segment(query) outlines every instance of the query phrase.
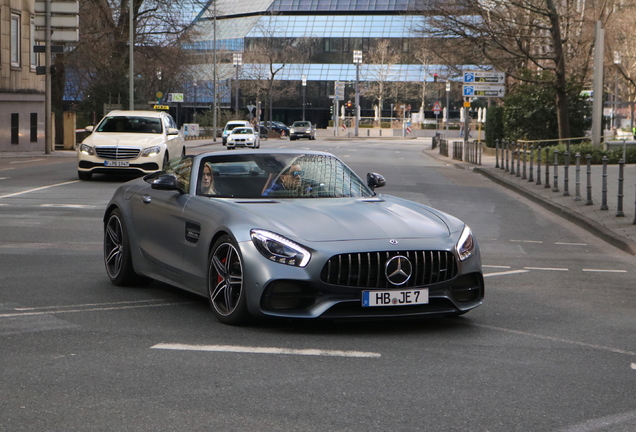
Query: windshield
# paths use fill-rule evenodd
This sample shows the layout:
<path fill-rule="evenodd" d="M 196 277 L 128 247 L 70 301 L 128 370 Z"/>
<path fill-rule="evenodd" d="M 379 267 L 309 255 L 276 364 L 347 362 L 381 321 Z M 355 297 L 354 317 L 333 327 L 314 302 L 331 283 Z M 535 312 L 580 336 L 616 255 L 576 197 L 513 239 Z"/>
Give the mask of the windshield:
<path fill-rule="evenodd" d="M 232 134 L 254 134 L 254 133 L 253 129 L 249 128 L 235 128 L 232 132 Z"/>
<path fill-rule="evenodd" d="M 304 154 L 251 154 L 241 155 L 210 156 L 201 160 L 198 176 L 197 194 L 211 196 L 238 198 L 258 198 L 262 197 L 279 198 L 324 198 L 347 197 L 370 197 L 374 194 L 357 175 L 338 159 L 330 155 Z"/>
<path fill-rule="evenodd" d="M 311 127 L 311 126 L 310 122 L 296 122 L 291 126 L 294 127 Z"/>
<path fill-rule="evenodd" d="M 122 116 L 110 116 L 103 119 L 98 126 L 96 130 L 97 132 L 130 133 L 161 134 L 163 130 L 161 120 L 160 118 L 150 117 Z"/>

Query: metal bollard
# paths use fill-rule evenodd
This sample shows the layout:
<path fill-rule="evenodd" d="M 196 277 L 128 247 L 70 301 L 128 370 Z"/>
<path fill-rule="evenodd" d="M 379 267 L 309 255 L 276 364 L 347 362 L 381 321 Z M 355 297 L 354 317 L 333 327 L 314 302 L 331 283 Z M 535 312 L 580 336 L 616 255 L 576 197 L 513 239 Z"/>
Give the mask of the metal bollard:
<path fill-rule="evenodd" d="M 607 199 L 607 167 L 608 159 L 605 155 L 602 159 L 603 166 L 602 175 L 603 180 L 602 181 L 602 203 L 600 209 L 601 210 L 608 210 Z"/>
<path fill-rule="evenodd" d="M 619 166 L 618 189 L 618 195 L 617 210 L 616 217 L 624 217 L 623 206 L 623 197 L 624 175 L 624 169 L 625 161 L 622 159 L 618 161 Z"/>
<path fill-rule="evenodd" d="M 516 177 L 520 177 L 520 170 L 521 152 L 521 147 L 518 143 L 517 145 L 517 170 Z"/>
<path fill-rule="evenodd" d="M 497 139 L 495 140 L 496 158 L 496 163 L 495 168 L 500 168 L 499 161 L 499 139 Z"/>
<path fill-rule="evenodd" d="M 511 158 L 510 174 L 515 176 L 515 160 L 516 152 L 515 147 L 516 149 L 516 143 L 512 143 Z"/>
<path fill-rule="evenodd" d="M 549 147 L 546 147 L 546 163 L 545 184 L 544 188 L 550 188 L 550 176 L 549 169 L 550 165 L 549 158 Z"/>
<path fill-rule="evenodd" d="M 534 180 L 533 177 L 533 169 L 534 151 L 534 147 L 532 144 L 530 147 L 530 162 L 529 173 L 529 177 L 528 181 L 531 182 L 535 181 Z"/>
<path fill-rule="evenodd" d="M 527 148 L 525 144 L 523 146 L 523 169 L 521 178 L 525 180 L 526 179 L 527 179 L 526 171 L 527 159 Z"/>
<path fill-rule="evenodd" d="M 509 170 L 509 143 L 507 140 L 505 143 L 505 171 L 508 172 Z"/>
<path fill-rule="evenodd" d="M 537 176 L 536 185 L 540 185 L 542 184 L 541 177 L 541 158 L 542 150 L 541 146 L 538 146 L 537 153 Z"/>
<path fill-rule="evenodd" d="M 576 164 L 575 167 L 575 196 L 574 201 L 581 201 L 580 188 L 580 159 L 581 155 L 577 152 L 575 155 Z"/>
<path fill-rule="evenodd" d="M 558 183 L 558 151 L 556 148 L 554 151 L 554 174 L 553 187 L 552 191 L 555 192 L 559 192 Z"/>
<path fill-rule="evenodd" d="M 590 154 L 589 153 L 586 157 L 587 167 L 587 200 L 585 205 L 593 205 L 592 195 L 591 174 L 591 158 L 592 158 Z"/>
<path fill-rule="evenodd" d="M 563 195 L 565 196 L 569 196 L 569 165 L 569 158 L 570 154 L 567 150 L 564 154 L 565 159 L 564 162 L 564 191 Z"/>

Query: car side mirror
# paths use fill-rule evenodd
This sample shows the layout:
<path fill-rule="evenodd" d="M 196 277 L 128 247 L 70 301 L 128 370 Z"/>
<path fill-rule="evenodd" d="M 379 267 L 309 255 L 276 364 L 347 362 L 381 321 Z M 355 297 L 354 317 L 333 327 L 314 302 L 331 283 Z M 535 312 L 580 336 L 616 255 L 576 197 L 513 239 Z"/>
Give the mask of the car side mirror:
<path fill-rule="evenodd" d="M 384 177 L 381 175 L 377 173 L 367 173 L 367 185 L 373 190 L 376 188 L 382 187 L 386 185 L 386 181 Z"/>
<path fill-rule="evenodd" d="M 171 191 L 177 191 L 181 194 L 184 194 L 186 192 L 181 188 L 179 186 L 177 180 L 175 176 L 171 174 L 161 174 L 151 182 L 151 189 Z"/>
<path fill-rule="evenodd" d="M 94 129 L 94 126 L 90 125 L 85 127 L 85 131 L 88 133 L 92 133 Z"/>
<path fill-rule="evenodd" d="M 168 128 L 167 133 L 167 135 L 177 135 L 179 134 L 179 130 L 175 128 Z"/>

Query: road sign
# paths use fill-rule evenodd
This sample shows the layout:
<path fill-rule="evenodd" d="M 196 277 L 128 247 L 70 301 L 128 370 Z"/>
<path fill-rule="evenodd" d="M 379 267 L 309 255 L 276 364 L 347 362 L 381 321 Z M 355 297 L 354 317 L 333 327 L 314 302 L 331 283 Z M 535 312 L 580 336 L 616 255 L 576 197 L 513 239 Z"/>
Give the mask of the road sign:
<path fill-rule="evenodd" d="M 475 84 L 481 83 L 486 84 L 492 83 L 493 84 L 505 84 L 505 72 L 487 72 L 475 71 L 473 72 L 464 72 L 463 77 L 463 82 L 470 84 L 476 83 Z"/>
<path fill-rule="evenodd" d="M 442 109 L 441 105 L 439 101 L 436 101 L 433 106 L 432 110 L 437 113 L 441 112 L 442 110 Z"/>
<path fill-rule="evenodd" d="M 345 88 L 345 82 L 335 81 L 334 84 L 334 98 L 338 100 L 344 100 Z"/>
<path fill-rule="evenodd" d="M 184 94 L 182 93 L 169 93 L 168 98 L 168 102 L 184 102 Z"/>
<path fill-rule="evenodd" d="M 505 96 L 505 86 L 501 85 L 474 84 L 476 85 L 463 85 L 463 97 L 501 97 Z"/>

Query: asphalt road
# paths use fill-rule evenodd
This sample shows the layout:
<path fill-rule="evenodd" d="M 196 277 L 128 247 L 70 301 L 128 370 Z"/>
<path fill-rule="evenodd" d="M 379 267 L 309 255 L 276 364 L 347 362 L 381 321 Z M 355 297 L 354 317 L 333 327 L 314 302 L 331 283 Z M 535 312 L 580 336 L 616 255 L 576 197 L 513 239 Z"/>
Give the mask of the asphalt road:
<path fill-rule="evenodd" d="M 312 148 L 334 152 L 363 177 L 369 171 L 382 172 L 389 184 L 381 191 L 428 204 L 461 218 L 471 226 L 481 246 L 487 290 L 484 305 L 460 318 L 350 323 L 272 321 L 246 327 L 228 327 L 214 320 L 206 300 L 157 282 L 137 289 L 111 286 L 102 264 L 102 213 L 120 179 L 96 175 L 93 182 L 78 182 L 73 158 L 0 158 L 0 431 L 158 431 L 162 430 L 283 431 L 636 431 L 636 258 L 597 240 L 588 233 L 470 171 L 461 170 L 424 156 L 419 141 L 263 141 L 262 149 L 277 147 Z M 218 144 L 197 151 L 222 149 Z"/>

